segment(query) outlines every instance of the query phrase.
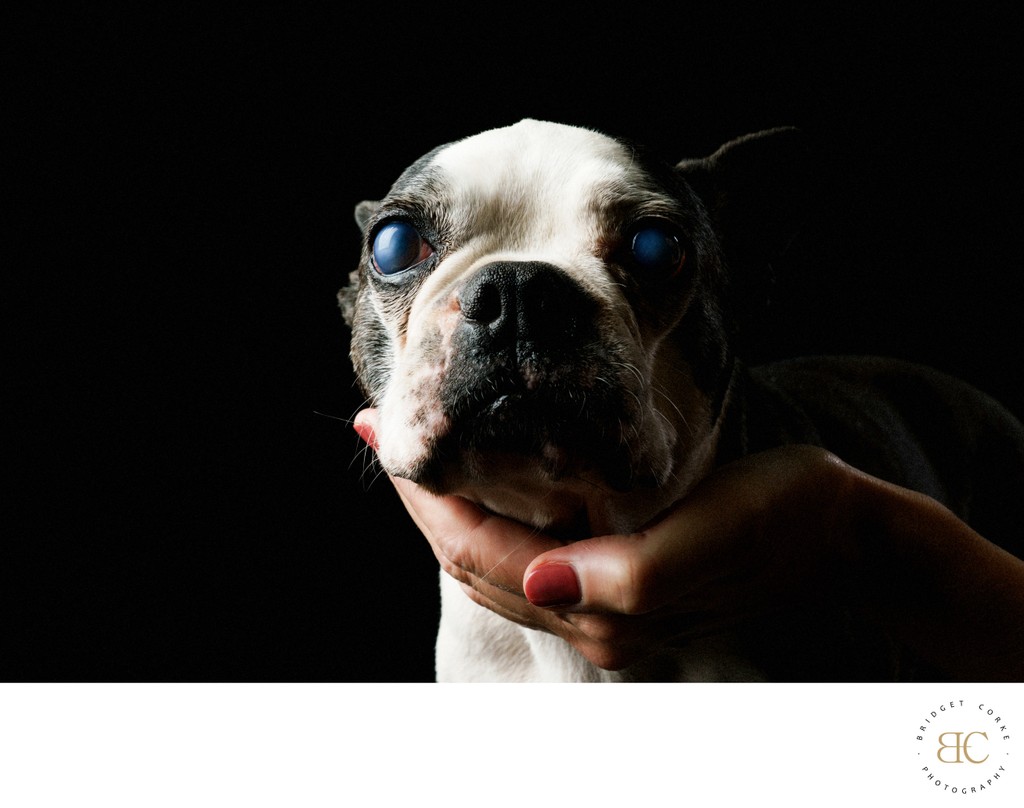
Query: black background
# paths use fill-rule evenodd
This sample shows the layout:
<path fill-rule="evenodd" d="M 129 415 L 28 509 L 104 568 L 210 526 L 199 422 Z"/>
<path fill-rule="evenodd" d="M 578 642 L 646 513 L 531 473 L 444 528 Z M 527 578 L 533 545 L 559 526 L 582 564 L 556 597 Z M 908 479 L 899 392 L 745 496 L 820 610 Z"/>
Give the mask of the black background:
<path fill-rule="evenodd" d="M 972 4 L 968 9 L 892 4 L 884 14 L 811 3 L 806 7 L 668 5 L 599 6 L 366 8 L 323 15 L 261 5 L 223 14 L 187 9 L 130 16 L 102 7 L 19 29 L 22 56 L 12 72 L 20 93 L 10 116 L 20 142 L 10 153 L 19 179 L 9 224 L 19 247 L 6 326 L 19 369 L 8 377 L 8 428 L 5 567 L 13 602 L 5 618 L 0 664 L 13 680 L 429 681 L 437 611 L 435 562 L 384 480 L 376 480 L 348 423 L 359 407 L 334 294 L 358 259 L 359 237 L 351 212 L 358 200 L 381 197 L 404 166 L 437 144 L 528 116 L 584 125 L 642 140 L 669 159 L 706 154 L 728 138 L 773 125 L 802 126 L 826 151 L 819 195 L 802 235 L 781 263 L 769 320 L 751 359 L 823 352 L 880 353 L 920 360 L 965 377 L 1024 414 L 1024 373 L 1020 365 L 1022 231 L 1021 18 L 1009 3 Z"/>

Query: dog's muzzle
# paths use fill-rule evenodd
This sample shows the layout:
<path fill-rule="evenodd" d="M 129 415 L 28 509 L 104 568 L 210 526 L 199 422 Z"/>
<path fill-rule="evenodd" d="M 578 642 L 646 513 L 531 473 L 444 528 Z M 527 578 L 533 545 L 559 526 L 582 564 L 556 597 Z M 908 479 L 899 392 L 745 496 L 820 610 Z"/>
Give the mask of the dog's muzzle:
<path fill-rule="evenodd" d="M 622 430 L 635 421 L 634 400 L 617 380 L 623 370 L 615 366 L 612 350 L 601 337 L 598 302 L 560 268 L 541 262 L 494 262 L 481 268 L 455 293 L 460 315 L 451 337 L 449 362 L 440 392 L 440 403 L 451 429 L 438 440 L 423 471 L 423 480 L 443 490 L 452 473 L 465 474 L 479 468 L 483 474 L 493 474 L 502 467 L 487 460 L 497 455 L 534 464 L 548 479 L 560 479 L 592 468 L 613 488 L 635 485 L 633 457 Z"/>

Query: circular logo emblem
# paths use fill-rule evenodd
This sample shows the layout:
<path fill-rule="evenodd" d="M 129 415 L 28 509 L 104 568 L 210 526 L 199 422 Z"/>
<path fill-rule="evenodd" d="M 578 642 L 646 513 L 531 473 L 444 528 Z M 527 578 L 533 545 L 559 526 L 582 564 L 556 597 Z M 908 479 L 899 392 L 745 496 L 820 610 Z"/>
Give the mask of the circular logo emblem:
<path fill-rule="evenodd" d="M 1010 768 L 1010 748 L 1013 735 L 1010 717 L 1004 714 L 997 703 L 966 699 L 955 699 L 935 705 L 922 713 L 920 723 L 914 736 L 922 788 L 935 792 L 961 795 L 984 794 L 999 789 L 1000 781 L 1007 779 Z"/>

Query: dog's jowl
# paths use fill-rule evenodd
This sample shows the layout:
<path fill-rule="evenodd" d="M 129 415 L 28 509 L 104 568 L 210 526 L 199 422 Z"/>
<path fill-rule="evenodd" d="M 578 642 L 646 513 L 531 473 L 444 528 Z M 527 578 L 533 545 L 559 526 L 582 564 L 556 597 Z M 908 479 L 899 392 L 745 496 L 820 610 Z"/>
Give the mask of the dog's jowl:
<path fill-rule="evenodd" d="M 352 358 L 358 381 L 380 420 L 378 458 L 388 474 L 409 479 L 436 493 L 457 493 L 495 512 L 569 539 L 634 531 L 680 499 L 714 468 L 745 454 L 793 442 L 825 446 L 862 471 L 929 495 L 996 533 L 1017 518 L 997 493 L 1024 479 L 1024 431 L 1010 415 L 984 395 L 939 373 L 883 359 L 805 359 L 750 370 L 736 353 L 743 323 L 765 287 L 765 266 L 794 236 L 807 178 L 800 133 L 781 128 L 735 140 L 707 158 L 663 165 L 636 146 L 581 128 L 528 120 L 436 148 L 405 171 L 382 200 L 360 203 L 355 213 L 364 237 L 363 257 L 339 298 L 352 331 Z M 910 670 L 885 636 L 842 615 L 799 615 L 775 620 L 753 645 L 735 637 L 711 637 L 615 673 L 594 667 L 558 638 L 514 624 L 477 605 L 443 574 L 443 609 L 437 661 L 439 679 L 582 680 L 621 679 L 887 679 Z"/>

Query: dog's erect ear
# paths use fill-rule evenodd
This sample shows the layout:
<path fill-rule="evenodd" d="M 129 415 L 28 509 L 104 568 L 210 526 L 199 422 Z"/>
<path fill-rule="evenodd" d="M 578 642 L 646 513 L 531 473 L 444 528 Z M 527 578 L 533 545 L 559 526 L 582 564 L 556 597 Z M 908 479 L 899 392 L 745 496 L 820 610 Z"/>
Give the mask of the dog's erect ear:
<path fill-rule="evenodd" d="M 734 269 L 747 270 L 770 263 L 784 252 L 798 231 L 809 209 L 811 180 L 814 170 L 808 139 L 800 130 L 793 128 L 777 128 L 748 135 L 726 143 L 708 158 L 681 161 L 676 167 L 707 206 L 729 262 Z"/>
<path fill-rule="evenodd" d="M 369 223 L 373 216 L 380 207 L 380 202 L 366 200 L 357 204 L 354 213 L 356 221 L 362 232 L 365 233 Z"/>
<path fill-rule="evenodd" d="M 719 239 L 728 269 L 727 300 L 737 339 L 737 352 L 744 353 L 758 343 L 746 341 L 758 335 L 770 302 L 775 281 L 774 263 L 788 248 L 811 210 L 812 186 L 821 181 L 807 137 L 796 128 L 781 128 L 760 132 L 731 141 L 706 158 L 679 162 L 677 169 L 705 204 Z"/>

